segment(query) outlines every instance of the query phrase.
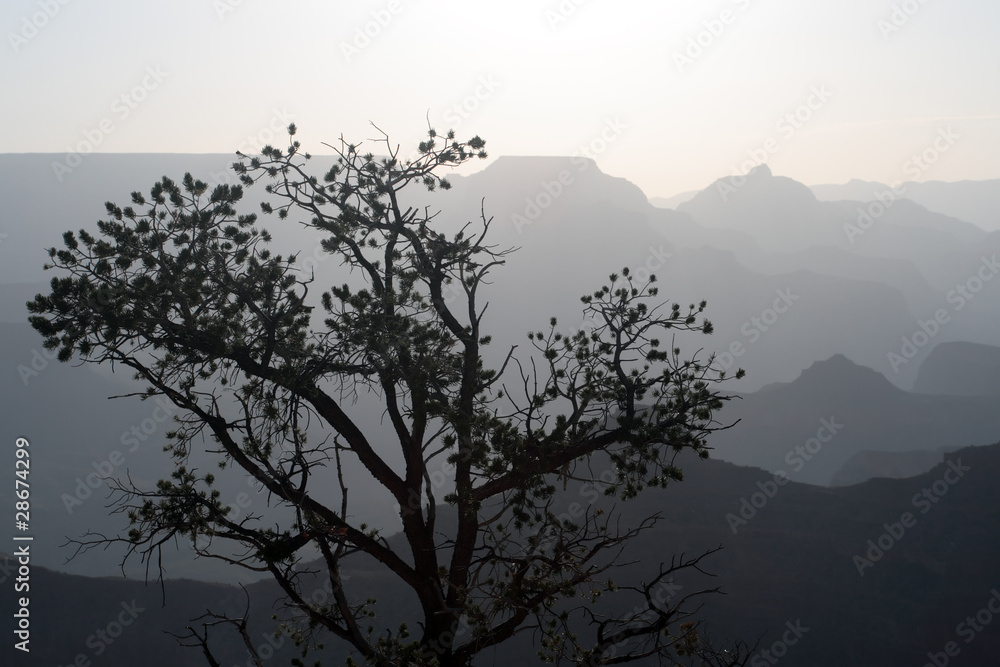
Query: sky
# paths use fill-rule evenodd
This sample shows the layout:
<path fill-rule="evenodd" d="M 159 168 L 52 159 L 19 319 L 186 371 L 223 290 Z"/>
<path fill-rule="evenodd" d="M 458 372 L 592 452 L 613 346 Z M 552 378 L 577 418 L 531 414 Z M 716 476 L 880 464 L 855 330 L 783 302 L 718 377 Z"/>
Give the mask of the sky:
<path fill-rule="evenodd" d="M 885 182 L 1000 178 L 1000 48 L 996 39 L 1000 6 L 995 0 L 722 0 L 715 2 L 568 0 L 484 2 L 465 0 L 268 1 L 264 0 L 4 0 L 0 14 L 0 74 L 7 94 L 1 109 L 0 153 L 57 153 L 63 162 L 75 152 L 130 153 L 230 153 L 288 141 L 283 128 L 295 121 L 304 150 L 323 155 L 341 136 L 354 143 L 379 136 L 373 122 L 409 155 L 428 128 L 485 138 L 492 158 L 503 155 L 582 155 L 595 158 L 603 172 L 629 179 L 650 196 L 673 196 L 766 162 L 773 172 L 808 184 L 843 183 L 853 178 Z"/>

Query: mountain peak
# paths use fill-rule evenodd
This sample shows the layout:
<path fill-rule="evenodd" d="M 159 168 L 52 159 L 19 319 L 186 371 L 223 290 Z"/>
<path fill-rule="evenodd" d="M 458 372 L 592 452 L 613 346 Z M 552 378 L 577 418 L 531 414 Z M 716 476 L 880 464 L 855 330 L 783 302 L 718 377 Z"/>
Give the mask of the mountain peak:
<path fill-rule="evenodd" d="M 803 370 L 797 378 L 790 382 L 780 382 L 766 385 L 757 391 L 772 391 L 779 390 L 790 391 L 799 394 L 817 391 L 824 394 L 836 393 L 869 394 L 895 394 L 901 391 L 879 372 L 869 367 L 855 362 L 839 352 L 824 360 L 817 360 Z"/>
<path fill-rule="evenodd" d="M 677 210 L 686 210 L 703 223 L 719 217 L 726 218 L 735 216 L 731 222 L 735 224 L 745 220 L 749 211 L 765 211 L 770 216 L 776 207 L 786 211 L 791 206 L 801 211 L 803 215 L 813 212 L 818 200 L 808 187 L 788 177 L 775 176 L 767 164 L 759 164 L 744 175 L 737 174 L 721 178 L 689 200 L 679 205 Z"/>
<path fill-rule="evenodd" d="M 877 375 L 881 375 L 876 371 L 868 367 L 856 363 L 841 353 L 837 353 L 826 359 L 814 361 L 808 368 L 804 369 L 800 377 L 819 375 L 827 375 L 833 373 L 871 373 Z"/>
<path fill-rule="evenodd" d="M 520 202 L 526 197 L 537 206 L 545 208 L 559 199 L 560 203 L 572 201 L 578 204 L 590 205 L 594 202 L 608 203 L 622 210 L 647 212 L 651 207 L 646 196 L 636 185 L 626 179 L 610 175 L 602 171 L 594 159 L 577 155 L 571 156 L 505 156 L 498 158 L 481 171 L 469 176 L 469 183 L 476 183 L 477 192 L 498 198 L 508 197 Z M 575 193 L 573 197 L 560 198 L 562 192 L 571 190 Z"/>
<path fill-rule="evenodd" d="M 856 363 L 842 354 L 837 353 L 825 360 L 816 361 L 803 371 L 800 375 L 792 384 L 809 387 L 822 386 L 828 389 L 841 389 L 853 392 L 888 391 L 894 393 L 901 391 L 879 372 L 869 367 Z"/>

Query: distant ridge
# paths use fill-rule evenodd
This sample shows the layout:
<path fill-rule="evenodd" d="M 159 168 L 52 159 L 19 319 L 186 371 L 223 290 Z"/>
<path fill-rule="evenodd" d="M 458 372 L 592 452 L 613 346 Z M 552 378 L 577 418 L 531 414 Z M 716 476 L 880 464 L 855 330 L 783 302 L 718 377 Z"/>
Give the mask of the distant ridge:
<path fill-rule="evenodd" d="M 703 598 L 705 626 L 715 640 L 762 638 L 761 648 L 780 640 L 786 621 L 800 621 L 810 631 L 787 653 L 795 665 L 922 665 L 927 655 L 955 638 L 955 624 L 992 600 L 1000 549 L 1000 537 L 993 528 L 1000 519 L 1000 445 L 956 451 L 924 474 L 908 479 L 877 479 L 845 488 L 827 489 L 788 482 L 761 503 L 769 476 L 763 470 L 683 457 L 684 481 L 643 495 L 621 507 L 625 524 L 656 510 L 664 519 L 634 541 L 613 578 L 621 585 L 630 585 L 662 560 L 683 551 L 690 556 L 722 544 L 724 549 L 702 563 L 727 594 Z M 238 587 L 185 580 L 167 581 L 164 600 L 159 587 L 135 578 L 93 578 L 62 574 L 36 566 L 32 571 L 33 664 L 68 665 L 81 653 L 95 664 L 196 667 L 205 664 L 199 650 L 181 647 L 165 631 L 183 634 L 183 627 L 208 609 L 240 617 L 247 599 Z M 347 594 L 371 596 L 379 600 L 374 626 L 394 626 L 416 611 L 417 604 L 384 569 L 363 559 L 352 559 L 343 565 Z M 250 584 L 249 633 L 257 645 L 265 647 L 274 664 L 285 664 L 298 654 L 287 636 L 274 637 L 277 587 L 269 581 Z M 989 665 L 1000 652 L 1000 626 L 994 621 L 962 649 L 962 664 Z M 497 647 L 486 663 L 539 665 L 529 631 Z M 247 655 L 237 637 L 221 628 L 211 636 L 222 665 L 246 665 Z M 327 637 L 325 648 L 312 653 L 310 659 L 340 665 L 348 652 L 341 641 Z M 897 523 L 906 512 L 914 519 L 886 550 L 872 551 L 867 542 L 886 544 L 886 525 Z M 1 629 L 10 635 L 13 623 L 13 595 L 0 600 Z M 95 634 L 120 618 L 130 622 L 111 642 L 105 643 Z M 573 487 L 552 506 L 557 513 L 581 497 Z M 938 487 L 934 504 L 914 505 L 914 495 Z M 707 582 L 703 579 L 677 580 L 683 594 Z M 2 664 L 16 664 L 10 642 L 0 652 Z M 13 562 L 0 556 L 0 570 L 10 570 Z M 308 589 L 323 600 L 323 586 Z M 387 539 L 398 547 L 398 534 Z M 844 618 L 858 619 L 846 627 Z"/>
<path fill-rule="evenodd" d="M 977 180 L 967 180 L 952 182 L 935 181 L 919 182 L 910 181 L 895 185 L 899 196 L 912 201 L 930 210 L 972 223 L 987 231 L 1000 230 L 1000 179 Z M 812 190 L 821 201 L 835 201 L 846 200 L 867 202 L 874 201 L 878 194 L 890 189 L 889 185 L 883 183 L 853 179 L 845 184 L 824 184 L 811 186 Z"/>
<path fill-rule="evenodd" d="M 1000 396 L 1000 347 L 970 342 L 945 342 L 934 347 L 921 365 L 913 388 L 913 392 L 925 394 L 942 394 L 958 396 Z"/>
<path fill-rule="evenodd" d="M 955 451 L 954 447 L 935 450 L 900 452 L 884 452 L 862 451 L 854 455 L 832 477 L 830 486 L 848 486 L 861 483 L 874 478 L 885 478 L 898 479 L 914 477 L 925 473 L 941 463 L 948 452 Z"/>
<path fill-rule="evenodd" d="M 739 427 L 713 434 L 710 443 L 713 457 L 739 464 L 784 472 L 793 480 L 820 485 L 832 485 L 835 474 L 862 452 L 911 452 L 990 444 L 1000 439 L 1000 416 L 995 397 L 928 395 L 907 392 L 891 384 L 882 374 L 838 354 L 809 366 L 793 382 L 773 384 L 725 405 L 720 419 L 727 424 L 739 418 Z M 851 478 L 853 483 L 881 474 L 877 465 L 869 472 L 854 471 Z"/>

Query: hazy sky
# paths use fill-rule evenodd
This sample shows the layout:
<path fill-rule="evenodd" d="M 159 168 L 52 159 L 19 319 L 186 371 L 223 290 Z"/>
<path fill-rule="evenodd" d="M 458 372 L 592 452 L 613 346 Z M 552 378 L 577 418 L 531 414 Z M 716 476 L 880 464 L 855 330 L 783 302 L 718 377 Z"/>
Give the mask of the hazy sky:
<path fill-rule="evenodd" d="M 651 196 L 668 196 L 746 169 L 765 157 L 774 172 L 811 184 L 860 178 L 884 181 L 1000 178 L 1000 47 L 1000 4 L 993 0 L 724 0 L 713 2 L 575 0 L 482 2 L 449 0 L 285 1 L 247 0 L 3 0 L 0 17 L 5 39 L 0 60 L 5 92 L 0 152 L 66 152 L 70 151 L 227 153 L 257 148 L 293 119 L 304 147 L 315 153 L 327 153 L 320 142 L 373 137 L 372 120 L 407 148 L 421 139 L 428 115 L 438 132 L 453 126 L 463 139 L 477 133 L 486 139 L 492 156 L 591 154 L 605 172 L 630 179 Z M 930 162 L 911 161 L 925 152 Z"/>

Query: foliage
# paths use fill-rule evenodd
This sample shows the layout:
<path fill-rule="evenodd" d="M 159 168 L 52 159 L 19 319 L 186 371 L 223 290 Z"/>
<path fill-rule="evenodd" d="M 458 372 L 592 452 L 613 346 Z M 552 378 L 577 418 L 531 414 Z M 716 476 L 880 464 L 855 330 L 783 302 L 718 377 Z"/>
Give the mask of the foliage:
<path fill-rule="evenodd" d="M 341 140 L 334 166 L 320 178 L 310 174 L 291 125 L 288 149 L 267 148 L 234 164 L 242 185 L 210 187 L 188 174 L 179 184 L 165 177 L 125 208 L 109 203 L 98 234 L 66 232 L 63 249 L 50 249 L 51 265 L 66 273 L 30 304 L 31 322 L 61 359 L 125 365 L 148 386 L 142 397 L 162 395 L 184 410 L 168 436 L 174 471 L 150 490 L 119 482 L 119 507 L 132 521 L 128 536 L 81 541 L 82 549 L 118 541 L 144 560 L 180 536 L 201 554 L 272 574 L 305 624 L 292 631 L 307 649 L 321 630 L 347 641 L 367 663 L 465 665 L 481 652 L 527 630 L 535 632 L 544 659 L 609 664 L 657 654 L 700 664 L 737 664 L 744 656 L 714 651 L 702 640 L 685 602 L 702 590 L 668 606 L 654 601 L 651 591 L 678 570 L 697 568 L 701 558 L 675 561 L 644 587 L 629 588 L 641 605 L 625 616 L 608 616 L 590 604 L 617 589 L 609 574 L 627 542 L 656 521 L 650 516 L 638 526 L 621 528 L 614 512 L 591 506 L 578 521 L 558 517 L 553 509 L 559 483 L 594 481 L 588 462 L 606 456 L 614 472 L 606 493 L 623 501 L 682 477 L 674 457 L 687 448 L 707 457 L 705 437 L 722 426 L 712 417 L 726 398 L 712 388 L 725 377 L 709 360 L 686 359 L 672 342 L 675 332 L 712 332 L 702 303 L 685 308 L 661 302 L 654 277 L 640 283 L 625 269 L 582 300 L 583 310 L 599 327 L 567 337 L 555 323 L 528 334 L 528 355 L 511 346 L 496 369 L 486 365 L 483 288 L 511 251 L 486 243 L 492 220 L 484 214 L 449 237 L 435 229 L 433 213 L 404 205 L 406 187 L 449 188 L 440 171 L 486 156 L 484 140 L 428 135 L 413 160 L 404 160 L 383 134 L 384 158 Z M 261 212 L 294 219 L 324 234 L 323 249 L 340 259 L 346 280 L 312 299 L 313 276 L 302 273 L 294 256 L 273 255 L 256 215 L 238 212 L 245 188 L 263 182 L 267 195 Z M 419 631 L 379 627 L 374 620 L 379 603 L 347 585 L 343 572 L 360 553 L 373 557 L 420 601 Z M 253 514 L 234 520 L 211 475 L 187 464 L 206 435 L 215 443 L 219 465 L 249 474 L 285 512 L 284 524 L 270 527 Z M 350 457 L 397 502 L 404 540 L 395 544 L 352 520 L 344 465 Z M 360 396 L 379 399 L 395 435 L 401 466 L 352 419 L 350 402 Z M 328 604 L 315 604 L 304 594 L 305 557 L 317 552 L 334 595 Z M 447 464 L 455 475 L 440 506 L 430 474 Z M 316 444 L 307 438 L 308 423 L 319 420 L 330 436 Z M 333 486 L 340 502 L 327 504 L 316 498 Z M 228 542 L 244 547 L 237 557 L 217 547 Z M 440 529 L 438 512 L 448 512 L 454 528 Z"/>

